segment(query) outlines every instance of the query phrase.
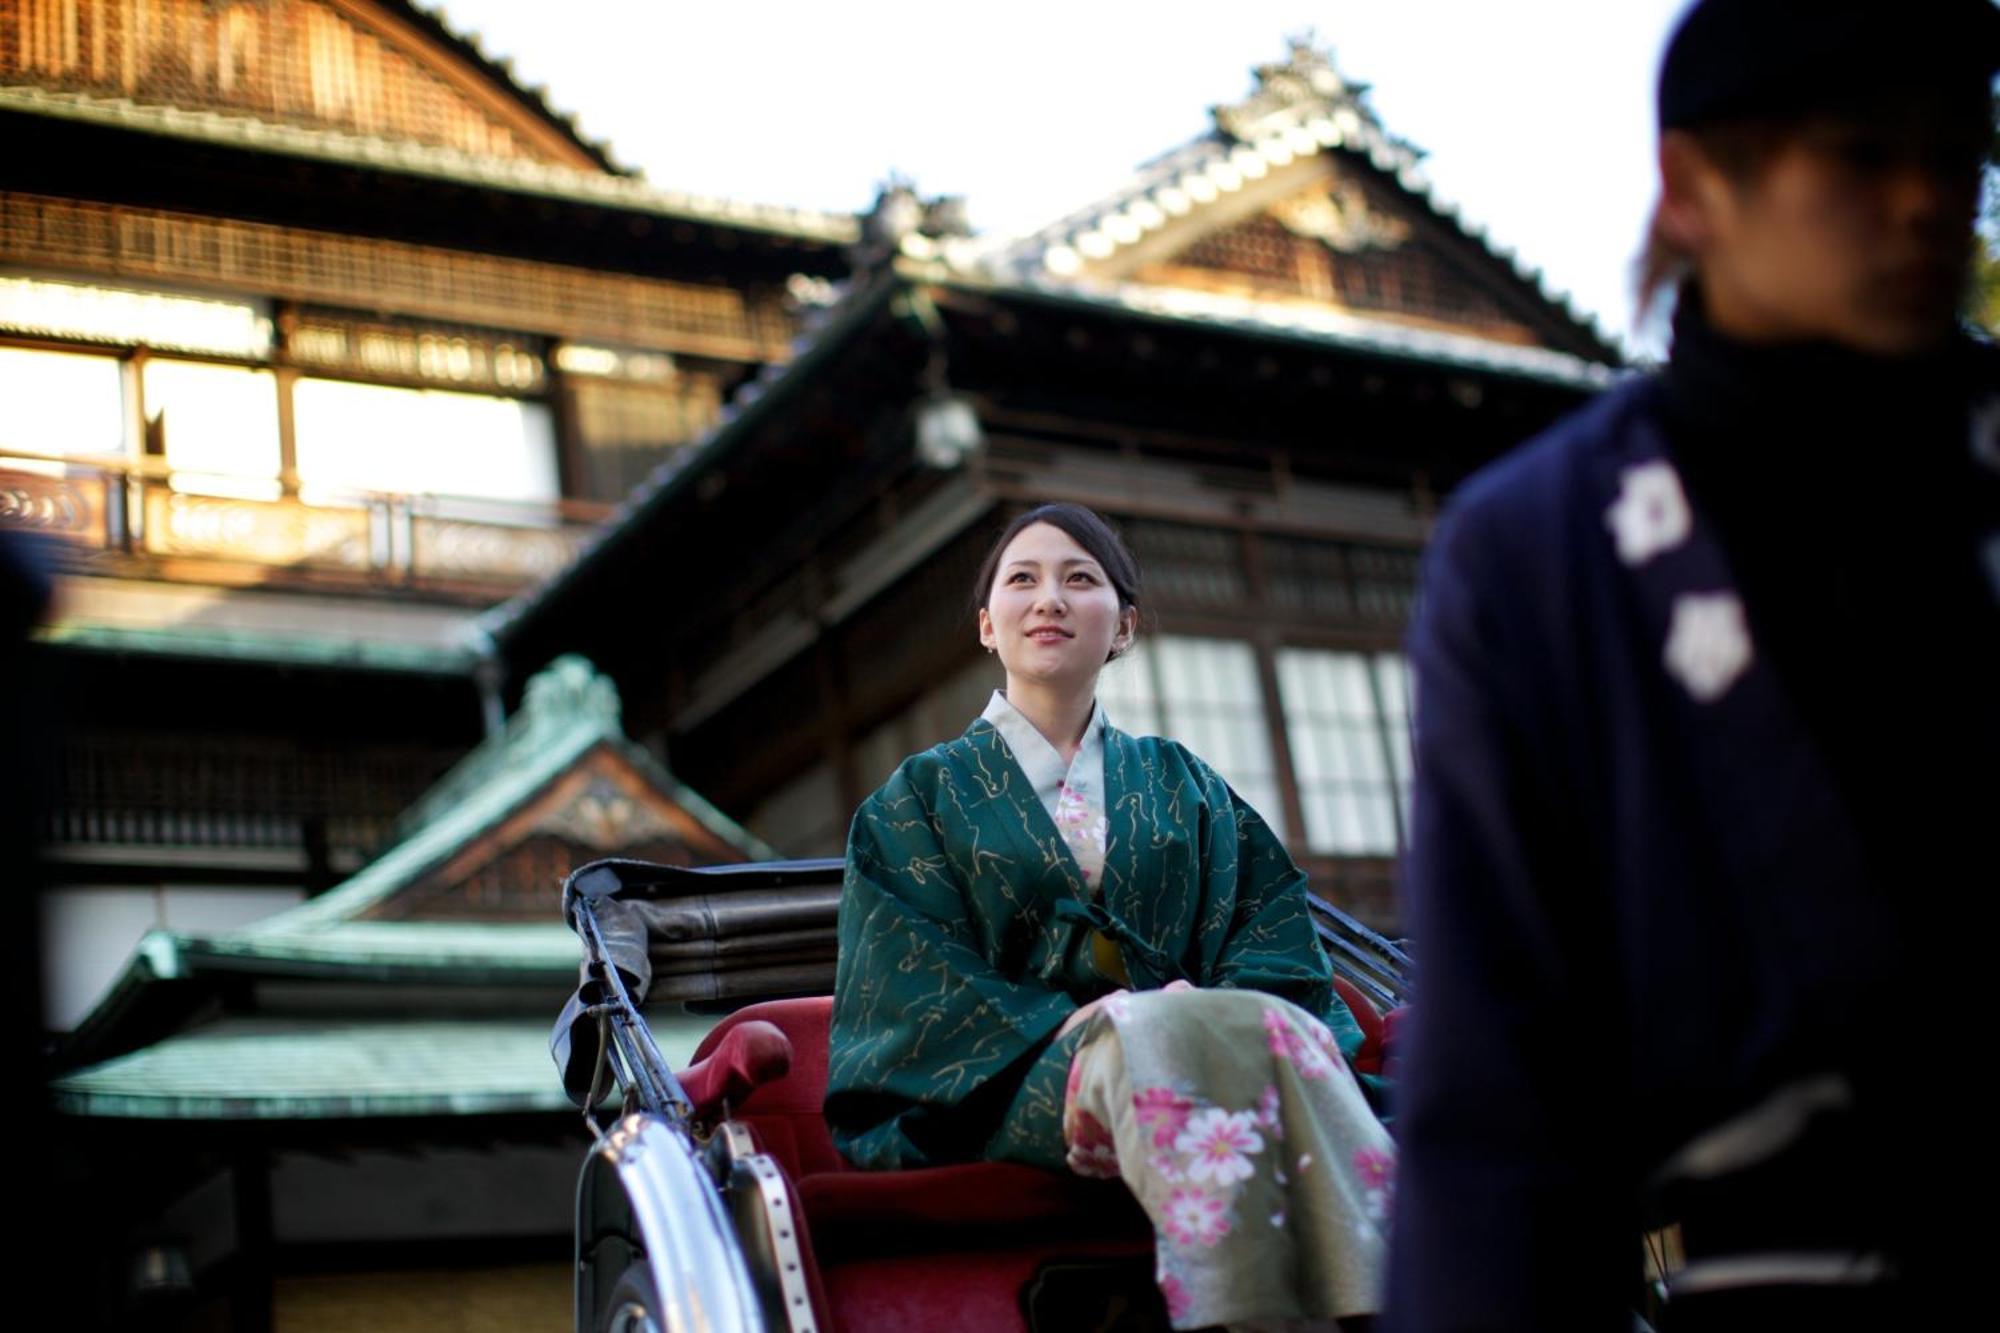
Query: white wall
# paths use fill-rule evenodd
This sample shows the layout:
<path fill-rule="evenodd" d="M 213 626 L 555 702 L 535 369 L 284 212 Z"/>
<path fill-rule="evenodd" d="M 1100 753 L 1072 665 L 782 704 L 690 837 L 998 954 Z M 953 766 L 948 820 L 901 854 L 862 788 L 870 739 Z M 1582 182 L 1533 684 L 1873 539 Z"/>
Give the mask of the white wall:
<path fill-rule="evenodd" d="M 151 929 L 168 929 L 193 933 L 217 933 L 243 926 L 303 901 L 303 890 L 293 887 L 106 886 L 57 888 L 44 894 L 42 921 L 45 1027 L 67 1031 L 79 1025 L 126 966 L 139 940 Z"/>

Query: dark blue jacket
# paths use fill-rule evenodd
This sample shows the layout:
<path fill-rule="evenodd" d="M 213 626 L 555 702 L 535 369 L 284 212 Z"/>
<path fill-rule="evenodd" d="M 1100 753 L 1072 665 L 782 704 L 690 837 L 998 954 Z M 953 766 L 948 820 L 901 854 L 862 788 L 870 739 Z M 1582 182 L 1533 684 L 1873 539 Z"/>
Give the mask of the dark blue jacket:
<path fill-rule="evenodd" d="M 1387 1323 L 1398 1330 L 1631 1328 L 1646 1178 L 1675 1148 L 1791 1081 L 1837 1067 L 1898 1136 L 1915 1124 L 1900 1090 L 1921 924 L 1909 905 L 1931 885 L 1887 895 L 1871 880 L 1837 786 L 1738 602 L 1719 534 L 1679 482 L 1655 377 L 1623 384 L 1462 487 L 1431 548 L 1412 654 L 1416 675 L 1418 779 L 1405 907 L 1421 970 L 1400 1073 L 1397 1132 L 1402 1145 Z M 1907 707 L 1908 699 L 1856 699 L 1856 708 Z M 2000 860 L 1974 873 L 2000 889 Z"/>

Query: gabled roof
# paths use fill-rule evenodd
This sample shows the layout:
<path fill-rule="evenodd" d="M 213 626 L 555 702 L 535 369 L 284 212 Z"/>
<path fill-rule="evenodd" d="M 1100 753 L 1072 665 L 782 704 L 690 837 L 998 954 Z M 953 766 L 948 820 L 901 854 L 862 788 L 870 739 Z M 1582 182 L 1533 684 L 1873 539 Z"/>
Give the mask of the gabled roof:
<path fill-rule="evenodd" d="M 607 757 L 652 786 L 652 806 L 682 812 L 668 833 L 699 841 L 703 859 L 775 859 L 775 853 L 679 782 L 621 732 L 616 689 L 582 658 L 562 657 L 531 680 L 523 706 L 504 731 L 473 751 L 405 814 L 392 846 L 348 881 L 316 899 L 243 929 L 212 935 L 155 932 L 143 939 L 125 972 L 66 1044 L 67 1059 L 94 1065 L 58 1080 L 56 1087 L 133 1096 L 133 1069 L 172 1072 L 184 1064 L 140 1061 L 143 1049 L 168 1041 L 199 1047 L 207 1028 L 178 1031 L 232 986 L 245 981 L 317 981 L 355 986 L 496 987 L 556 1006 L 579 964 L 578 943 L 560 918 L 552 881 L 547 918 L 528 922 L 463 919 L 412 919 L 409 912 L 384 911 L 411 890 L 434 884 L 441 867 L 467 868 L 467 850 L 488 843 L 502 851 L 539 827 L 535 819 L 582 769 Z M 581 838 L 590 854 L 614 854 L 625 847 L 631 826 L 614 831 L 600 846 Z M 298 1033 L 320 1030 L 309 1022 L 291 1027 L 252 1023 L 247 1031 Z M 533 1091 L 539 1098 L 548 1067 L 538 1063 Z M 265 1058 L 239 1052 L 234 1064 Z M 124 1072 L 110 1079 L 108 1059 Z"/>
<path fill-rule="evenodd" d="M 395 844 L 343 884 L 302 905 L 239 931 L 236 938 L 254 949 L 327 937 L 353 942 L 364 953 L 378 936 L 394 950 L 395 933 L 381 934 L 391 924 L 410 932 L 430 923 L 385 918 L 382 909 L 484 838 L 520 836 L 517 819 L 596 751 L 605 750 L 646 779 L 662 801 L 686 813 L 691 839 L 700 838 L 705 859 L 774 860 L 778 854 L 676 780 L 644 748 L 626 740 L 619 725 L 620 707 L 615 685 L 579 656 L 560 657 L 528 682 L 523 704 L 502 733 L 481 744 L 428 791 L 398 821 Z M 549 925 L 562 931 L 551 885 Z M 506 932 L 517 927 L 486 923 L 479 929 Z M 616 854 L 616 843 L 595 848 L 600 854 Z"/>
<path fill-rule="evenodd" d="M 1236 335 L 1301 343 L 1455 370 L 1474 370 L 1591 391 L 1610 385 L 1620 373 L 1604 363 L 1545 347 L 1520 345 L 1448 330 L 1414 327 L 1406 323 L 1324 308 L 1241 299 L 1222 294 L 1136 284 L 1096 285 L 1045 279 L 1021 279 L 998 284 L 960 277 L 944 286 L 1017 300 L 1123 313 L 1140 320 L 1205 325 Z"/>
<path fill-rule="evenodd" d="M 515 78 L 511 59 L 487 54 L 476 31 L 460 32 L 450 26 L 444 7 L 427 5 L 408 0 L 377 0 L 383 8 L 394 12 L 483 74 L 492 84 L 572 142 L 606 171 L 630 175 L 632 170 L 615 162 L 609 141 L 584 135 L 574 114 L 556 109 L 548 99 L 548 91 L 544 86 L 523 84 Z"/>
<path fill-rule="evenodd" d="M 1199 231 L 1205 214 L 1226 208 L 1232 196 L 1279 170 L 1324 153 L 1338 153 L 1367 164 L 1394 182 L 1414 203 L 1492 260 L 1499 273 L 1522 285 L 1550 314 L 1602 351 L 1604 362 L 1616 362 L 1616 353 L 1596 325 L 1543 283 L 1541 272 L 1488 240 L 1484 232 L 1431 190 L 1418 149 L 1387 131 L 1367 102 L 1367 87 L 1349 82 L 1337 71 L 1328 52 L 1294 41 L 1288 61 L 1257 68 L 1257 87 L 1243 101 L 1213 108 L 1214 129 L 1150 161 L 1109 194 L 1024 238 L 993 247 L 958 247 L 957 264 L 1035 288 L 1072 283 L 1086 285 L 1121 254 L 1169 230 Z"/>
<path fill-rule="evenodd" d="M 656 187 L 640 177 L 542 162 L 523 157 L 491 157 L 408 140 L 353 134 L 334 129 L 277 122 L 213 110 L 148 104 L 72 90 L 0 84 L 0 109 L 116 130 L 331 163 L 364 166 L 372 170 L 572 204 L 590 205 L 814 242 L 849 245 L 859 238 L 859 222 L 850 214 L 716 198 Z"/>

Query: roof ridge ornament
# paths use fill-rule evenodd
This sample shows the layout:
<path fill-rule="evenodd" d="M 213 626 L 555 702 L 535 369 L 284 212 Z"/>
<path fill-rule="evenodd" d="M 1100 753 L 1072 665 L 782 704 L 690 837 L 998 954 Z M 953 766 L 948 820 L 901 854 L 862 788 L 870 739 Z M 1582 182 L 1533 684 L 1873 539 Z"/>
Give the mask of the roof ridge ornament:
<path fill-rule="evenodd" d="M 588 659 L 578 654 L 570 653 L 558 657 L 528 680 L 525 687 L 523 708 L 517 718 L 531 726 L 541 720 L 586 720 L 598 722 L 609 729 L 618 728 L 622 710 L 616 685 L 609 677 L 600 673 Z"/>
<path fill-rule="evenodd" d="M 1322 44 L 1312 30 L 1288 38 L 1289 58 L 1282 62 L 1263 63 L 1253 68 L 1257 87 L 1240 102 L 1215 106 L 1210 110 L 1219 130 L 1232 139 L 1247 143 L 1270 137 L 1346 109 L 1379 131 L 1380 122 L 1366 101 L 1369 85 L 1349 81 L 1338 71 L 1331 44 Z"/>

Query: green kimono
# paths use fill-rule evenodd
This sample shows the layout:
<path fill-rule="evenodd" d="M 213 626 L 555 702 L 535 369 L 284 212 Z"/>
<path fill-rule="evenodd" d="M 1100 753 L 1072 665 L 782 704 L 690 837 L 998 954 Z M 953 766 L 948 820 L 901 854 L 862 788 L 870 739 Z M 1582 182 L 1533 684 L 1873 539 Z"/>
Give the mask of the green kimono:
<path fill-rule="evenodd" d="M 1099 883 L 1091 883 L 995 726 L 982 718 L 957 739 L 912 757 L 858 811 L 851 828 L 841 910 L 826 1112 L 837 1147 L 856 1165 L 873 1168 L 913 1167 L 988 1157 L 1060 1168 L 1066 1159 L 1062 1125 L 1065 1077 L 1090 1023 L 1056 1039 L 1057 1029 L 1079 1005 L 1118 987 L 1121 969 L 1137 992 L 1182 978 L 1203 989 L 1251 989 L 1282 997 L 1326 1023 L 1345 1057 L 1359 1049 L 1363 1034 L 1335 993 L 1305 898 L 1305 878 L 1268 827 L 1209 767 L 1176 742 L 1104 729 L 1105 860 Z"/>

